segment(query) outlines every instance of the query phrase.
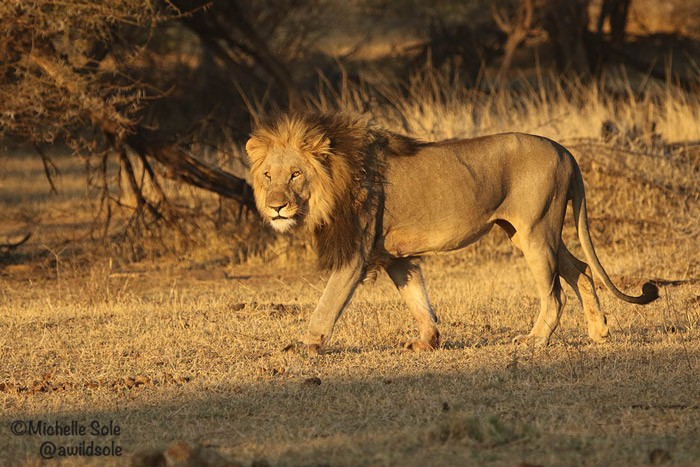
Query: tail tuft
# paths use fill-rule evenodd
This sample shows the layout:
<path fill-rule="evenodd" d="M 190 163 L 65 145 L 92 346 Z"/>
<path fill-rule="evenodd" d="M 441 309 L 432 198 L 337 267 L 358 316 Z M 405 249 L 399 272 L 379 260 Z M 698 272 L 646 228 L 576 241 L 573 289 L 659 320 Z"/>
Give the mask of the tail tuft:
<path fill-rule="evenodd" d="M 640 297 L 640 303 L 645 304 L 649 303 L 659 298 L 659 293 L 658 286 L 652 282 L 646 282 L 642 287 L 642 294 Z"/>

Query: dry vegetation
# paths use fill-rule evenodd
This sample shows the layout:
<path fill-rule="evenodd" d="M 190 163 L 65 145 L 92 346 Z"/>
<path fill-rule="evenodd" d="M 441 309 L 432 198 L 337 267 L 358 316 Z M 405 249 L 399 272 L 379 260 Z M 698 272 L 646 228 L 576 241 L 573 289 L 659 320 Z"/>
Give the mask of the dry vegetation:
<path fill-rule="evenodd" d="M 699 465 L 700 453 L 700 100 L 697 93 L 698 1 L 632 1 L 625 45 L 609 56 L 599 76 L 593 70 L 561 80 L 547 71 L 556 60 L 551 45 L 568 39 L 549 30 L 549 49 L 540 33 L 548 28 L 540 11 L 520 36 L 492 24 L 491 1 L 449 2 L 292 0 L 189 2 L 11 0 L 0 4 L 0 96 L 0 140 L 34 142 L 47 151 L 39 158 L 30 145 L 0 158 L 0 465 L 560 465 Z M 251 115 L 287 101 L 319 110 L 367 112 L 388 129 L 430 140 L 469 137 L 505 131 L 525 131 L 553 138 L 571 149 L 584 171 L 594 243 L 613 281 L 633 294 L 648 277 L 659 283 L 661 299 L 643 308 L 623 303 L 599 290 L 613 332 L 607 345 L 595 345 L 587 339 L 581 307 L 568 288 L 565 314 L 549 348 L 536 350 L 511 344 L 512 337 L 528 330 L 539 308 L 526 262 L 499 230 L 459 254 L 427 258 L 424 270 L 443 336 L 442 348 L 430 353 L 405 352 L 400 344 L 415 336 L 415 324 L 386 275 L 361 287 L 339 324 L 327 353 L 312 358 L 289 347 L 302 335 L 327 279 L 315 270 L 304 238 L 274 237 L 250 210 L 241 149 Z M 104 436 L 15 436 L 11 429 L 15 420 L 117 424 L 122 431 Z M 72 457 L 42 462 L 39 451 L 44 441 L 74 447 L 82 442 L 121 446 L 122 457 Z M 603 1 L 534 1 L 535 6 L 589 5 L 591 32 Z M 517 6 L 533 2 L 504 0 L 495 10 L 502 21 L 517 26 Z M 63 139 L 77 153 L 63 154 L 45 144 Z M 580 252 L 570 219 L 564 230 L 565 242 Z M 501 42 L 518 42 L 511 65 Z M 228 201 L 183 182 L 234 198 Z"/>
<path fill-rule="evenodd" d="M 647 99 L 606 99 L 592 86 L 551 87 L 548 95 L 535 87 L 520 93 L 486 96 L 460 87 L 434 72 L 416 76 L 409 87 L 346 87 L 322 92 L 315 102 L 318 108 L 364 109 L 373 92 L 388 96 L 392 105 L 370 109 L 383 125 L 428 139 L 464 137 L 514 129 L 546 135 L 567 144 L 581 162 L 587 184 L 594 240 L 604 263 L 616 282 L 633 292 L 646 277 L 661 279 L 661 299 L 645 308 L 624 304 L 601 292 L 613 333 L 607 345 L 589 343 L 580 307 L 568 289 L 568 305 L 552 346 L 541 350 L 513 346 L 510 338 L 529 329 L 537 310 L 537 297 L 523 259 L 498 232 L 460 254 L 427 259 L 424 270 L 445 338 L 441 349 L 431 353 L 407 353 L 399 345 L 414 335 L 414 324 L 386 276 L 361 288 L 341 321 L 328 354 L 313 358 L 282 350 L 301 335 L 325 282 L 307 261 L 270 260 L 280 251 L 268 250 L 267 256 L 241 255 L 221 233 L 202 234 L 203 246 L 158 259 L 126 264 L 114 249 L 87 254 L 81 247 L 89 238 L 89 207 L 76 160 L 57 157 L 59 195 L 52 195 L 30 175 L 44 170 L 35 159 L 3 161 L 0 197 L 3 233 L 12 237 L 30 229 L 33 238 L 3 258 L 0 309 L 0 458 L 14 465 L 40 465 L 39 446 L 47 439 L 60 443 L 115 440 L 126 456 L 107 460 L 120 466 L 135 454 L 145 464 L 152 451 L 182 440 L 246 465 L 453 465 L 638 465 L 653 461 L 695 466 L 700 458 L 700 379 L 700 256 L 697 237 L 700 232 L 700 103 L 671 87 L 653 91 Z M 9 425 L 16 419 L 117 422 L 123 433 L 108 438 L 12 436 Z M 189 190 L 178 194 L 203 210 L 216 210 L 216 200 Z M 104 459 L 79 458 L 64 459 L 65 465 L 104 464 Z M 568 225 L 564 236 L 573 244 L 573 232 Z M 189 454 L 174 447 L 168 455 Z"/>

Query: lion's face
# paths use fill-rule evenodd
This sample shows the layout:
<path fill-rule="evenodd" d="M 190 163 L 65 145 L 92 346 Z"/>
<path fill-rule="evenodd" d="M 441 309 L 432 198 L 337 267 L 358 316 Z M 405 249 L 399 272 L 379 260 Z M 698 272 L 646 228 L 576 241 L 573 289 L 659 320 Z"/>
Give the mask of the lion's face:
<path fill-rule="evenodd" d="M 302 119 L 286 118 L 273 127 L 262 126 L 256 130 L 246 144 L 246 149 L 249 159 L 256 205 L 263 218 L 277 231 L 286 232 L 293 228 L 302 226 L 312 232 L 319 226 L 333 223 L 333 214 L 339 199 L 347 195 L 347 189 L 352 179 L 352 169 L 350 163 L 337 155 L 331 149 L 331 141 L 320 126 L 311 126 Z"/>
<path fill-rule="evenodd" d="M 299 150 L 288 148 L 271 148 L 262 162 L 253 172 L 255 199 L 259 211 L 276 231 L 285 232 L 304 223 L 309 211 L 309 201 L 311 194 L 310 186 L 313 179 L 313 174 L 308 168 L 305 159 Z"/>

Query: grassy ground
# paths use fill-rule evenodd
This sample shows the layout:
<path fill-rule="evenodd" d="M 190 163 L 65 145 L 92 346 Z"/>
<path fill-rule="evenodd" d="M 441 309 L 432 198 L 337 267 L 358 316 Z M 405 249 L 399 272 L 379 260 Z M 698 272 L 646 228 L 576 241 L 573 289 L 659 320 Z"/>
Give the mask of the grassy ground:
<path fill-rule="evenodd" d="M 182 440 L 214 447 L 217 451 L 246 463 L 263 459 L 274 465 L 322 464 L 443 465 L 462 463 L 513 465 L 522 462 L 546 465 L 636 465 L 646 462 L 653 449 L 667 450 L 678 465 L 693 465 L 700 457 L 697 442 L 699 421 L 700 308 L 697 284 L 663 288 L 662 299 L 644 309 L 624 305 L 603 294 L 603 305 L 610 315 L 613 333 L 609 344 L 595 345 L 586 340 L 584 319 L 578 305 L 568 307 L 552 346 L 536 351 L 511 345 L 510 338 L 528 330 L 538 306 L 525 263 L 520 257 L 507 255 L 475 262 L 468 254 L 426 263 L 426 273 L 444 334 L 442 350 L 417 354 L 402 351 L 399 344 L 413 336 L 413 324 L 386 277 L 361 289 L 342 321 L 328 355 L 312 358 L 282 349 L 300 335 L 324 283 L 315 273 L 273 269 L 233 268 L 224 275 L 215 271 L 156 271 L 115 274 L 98 268 L 82 279 L 5 281 L 0 340 L 2 362 L 0 457 L 13 460 L 36 459 L 40 444 L 47 440 L 68 443 L 101 438 L 14 436 L 8 430 L 13 419 L 118 423 L 123 432 L 114 438 L 128 454 Z M 70 459 L 67 464 L 89 461 Z"/>
<path fill-rule="evenodd" d="M 581 163 L 587 185 L 593 237 L 602 260 L 616 284 L 635 294 L 645 278 L 662 279 L 661 298 L 646 308 L 623 304 L 601 289 L 600 296 L 613 331 L 609 343 L 597 346 L 587 340 L 582 310 L 569 290 L 566 311 L 550 347 L 539 350 L 511 345 L 512 336 L 529 331 L 539 306 L 530 275 L 522 257 L 496 232 L 462 253 L 425 260 L 428 288 L 441 321 L 443 348 L 431 353 L 408 353 L 400 345 L 416 333 L 408 312 L 386 276 L 361 288 L 340 322 L 327 354 L 311 358 L 284 348 L 301 336 L 326 280 L 307 263 L 267 263 L 254 258 L 242 265 L 227 260 L 225 239 L 189 252 L 129 264 L 113 252 L 85 253 L 90 218 L 78 162 L 59 158 L 59 196 L 48 196 L 46 185 L 36 181 L 44 169 L 35 158 L 4 160 L 0 182 L 1 235 L 11 239 L 28 230 L 35 234 L 27 244 L 2 256 L 0 270 L 0 459 L 10 465 L 41 465 L 39 451 L 44 441 L 73 446 L 82 442 L 121 446 L 124 456 L 106 459 L 107 464 L 122 465 L 136 455 L 142 465 L 155 465 L 147 454 L 183 439 L 191 447 L 175 446 L 166 453 L 171 457 L 224 457 L 248 465 L 483 465 L 639 465 L 653 461 L 695 466 L 700 460 L 700 351 L 699 154 L 690 142 L 698 139 L 698 105 L 676 94 L 656 101 L 609 103 L 587 88 L 576 105 L 564 93 L 545 98 L 535 93 L 515 103 L 506 96 L 484 99 L 456 89 L 441 90 L 438 77 L 414 81 L 411 99 L 393 99 L 395 106 L 377 112 L 378 120 L 389 127 L 433 139 L 515 129 L 544 134 L 567 143 Z M 42 420 L 49 423 L 118 424 L 122 431 L 104 436 L 18 436 L 11 432 L 15 420 Z M 598 136 L 604 121 L 613 120 L 622 133 L 606 142 Z M 103 465 L 105 460 L 82 456 L 62 459 L 66 465 Z M 351 107 L 363 98 L 361 90 L 343 93 L 342 106 Z M 563 235 L 574 251 L 578 251 L 571 224 Z"/>

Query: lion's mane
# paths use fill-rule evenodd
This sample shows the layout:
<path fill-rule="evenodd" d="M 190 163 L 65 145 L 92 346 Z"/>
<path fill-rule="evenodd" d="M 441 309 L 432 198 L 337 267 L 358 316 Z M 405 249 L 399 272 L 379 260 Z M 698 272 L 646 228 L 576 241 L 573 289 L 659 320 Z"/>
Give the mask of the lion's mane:
<path fill-rule="evenodd" d="M 279 115 L 258 125 L 252 134 L 249 152 L 252 174 L 258 170 L 272 147 L 292 147 L 301 151 L 307 164 L 307 170 L 313 170 L 317 176 L 317 182 L 311 187 L 310 210 L 307 215 L 306 224 L 313 234 L 319 265 L 323 269 L 333 270 L 341 268 L 356 254 L 372 255 L 371 245 L 363 244 L 363 239 L 373 238 L 379 223 L 375 217 L 383 201 L 383 188 L 385 180 L 385 162 L 387 157 L 413 155 L 425 143 L 381 129 L 362 116 L 343 114 L 304 114 Z M 265 188 L 256 184 L 257 177 L 253 177 L 254 192 L 264 194 Z"/>

